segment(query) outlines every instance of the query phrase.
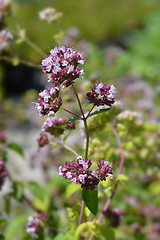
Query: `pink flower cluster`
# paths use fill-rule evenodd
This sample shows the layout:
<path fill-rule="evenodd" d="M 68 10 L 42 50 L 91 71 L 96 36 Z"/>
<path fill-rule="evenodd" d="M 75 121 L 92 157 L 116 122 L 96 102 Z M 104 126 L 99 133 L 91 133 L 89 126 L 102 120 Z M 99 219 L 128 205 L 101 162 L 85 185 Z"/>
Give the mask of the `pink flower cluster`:
<path fill-rule="evenodd" d="M 4 182 L 7 175 L 7 171 L 5 169 L 5 165 L 2 157 L 0 157 L 0 190 Z"/>
<path fill-rule="evenodd" d="M 116 92 L 117 94 L 116 88 L 112 85 L 110 86 L 104 83 L 97 83 L 93 85 L 95 86 L 90 88 L 92 89 L 92 92 L 88 92 L 86 98 L 87 98 L 87 102 L 85 103 L 92 103 L 96 106 L 105 105 L 111 106 L 115 101 L 114 99 Z"/>
<path fill-rule="evenodd" d="M 38 232 L 42 230 L 41 221 L 44 222 L 45 222 L 47 218 L 47 214 L 42 212 L 38 212 L 40 213 L 36 213 L 32 216 L 28 217 L 27 230 L 26 229 L 27 233 L 28 233 L 34 238 L 38 238 Z"/>
<path fill-rule="evenodd" d="M 77 163 L 76 163 L 73 161 L 67 161 L 65 164 L 65 165 L 59 167 L 59 175 L 63 176 L 66 179 L 70 179 L 72 183 L 77 184 L 81 184 L 81 188 L 91 189 L 92 190 L 96 189 L 100 181 L 106 180 L 106 177 L 113 178 L 112 169 L 112 167 L 108 164 L 110 163 L 103 160 L 98 162 L 97 165 L 98 168 L 97 169 L 93 171 L 89 170 L 92 165 L 92 163 L 90 159 L 83 160 L 81 156 L 78 156 L 77 159 Z"/>
<path fill-rule="evenodd" d="M 70 48 L 66 48 L 63 46 L 58 48 L 56 47 L 50 51 L 50 55 L 46 59 L 42 60 L 43 70 L 46 74 L 48 74 L 49 79 L 48 81 L 53 83 L 54 85 L 59 87 L 62 84 L 64 88 L 69 86 L 73 83 L 75 79 L 80 77 L 81 75 L 83 78 L 83 70 L 78 67 L 79 64 L 84 64 L 84 61 L 81 54 L 74 50 Z"/>
<path fill-rule="evenodd" d="M 47 135 L 43 133 L 41 133 L 39 138 L 37 140 L 39 147 L 42 147 L 48 144 L 49 142 Z"/>
<path fill-rule="evenodd" d="M 54 116 L 54 115 L 59 109 L 62 104 L 62 100 L 59 96 L 59 89 L 58 87 L 54 87 L 56 88 L 46 89 L 39 93 L 40 98 L 38 98 L 38 101 L 36 103 L 36 108 L 38 109 L 40 116 L 44 116 L 46 115 L 50 116 Z"/>
<path fill-rule="evenodd" d="M 42 131 L 45 131 L 50 133 L 55 136 L 59 136 L 60 135 L 64 132 L 65 128 L 68 129 L 75 129 L 75 122 L 70 123 L 66 125 L 63 127 L 59 126 L 62 124 L 68 121 L 68 119 L 64 120 L 61 118 L 52 117 L 48 117 L 44 123 L 43 123 L 42 127 Z"/>

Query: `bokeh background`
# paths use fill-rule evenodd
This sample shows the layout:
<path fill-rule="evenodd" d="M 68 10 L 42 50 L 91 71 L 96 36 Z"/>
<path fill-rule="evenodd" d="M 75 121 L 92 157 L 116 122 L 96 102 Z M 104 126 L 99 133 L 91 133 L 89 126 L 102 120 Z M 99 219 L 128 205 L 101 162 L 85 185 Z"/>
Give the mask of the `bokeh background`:
<path fill-rule="evenodd" d="M 15 0 L 10 3 L 9 12 L 1 21 L 0 26 L 1 30 L 5 28 L 12 32 L 14 38 L 10 40 L 10 44 L 0 52 L 0 131 L 6 134 L 6 142 L 16 142 L 23 149 L 25 160 L 11 151 L 8 152 L 8 167 L 13 178 L 24 182 L 33 181 L 45 187 L 46 180 L 57 174 L 59 163 L 69 159 L 72 155 L 67 156 L 65 151 L 61 148 L 51 150 L 44 148 L 37 151 L 37 139 L 41 130 L 42 121 L 38 115 L 33 103 L 37 98 L 39 91 L 44 89 L 47 82 L 40 65 L 43 58 L 49 54 L 49 50 L 60 44 L 72 47 L 84 53 L 85 63 L 85 77 L 76 84 L 83 101 L 83 94 L 90 89 L 90 83 L 100 82 L 102 80 L 106 83 L 115 85 L 118 91 L 116 107 L 111 114 L 107 112 L 102 116 L 97 116 L 89 122 L 91 138 L 89 154 L 96 161 L 103 158 L 113 161 L 115 168 L 115 173 L 119 170 L 115 159 L 119 159 L 119 152 L 116 141 L 106 121 L 111 121 L 115 123 L 115 127 L 121 139 L 125 155 L 125 166 L 121 183 L 110 208 L 118 208 L 120 215 L 117 226 L 108 214 L 108 219 L 115 232 L 115 239 L 121 239 L 156 240 L 160 239 L 160 122 L 160 0 L 87 0 L 76 1 L 56 0 L 52 1 L 46 0 Z M 13 201 L 11 206 L 15 206 L 15 211 L 5 214 L 4 203 L 2 199 L 1 204 L 1 213 L 10 220 L 6 228 L 1 230 L 5 232 L 6 240 L 12 240 L 17 227 L 20 223 L 24 229 L 25 218 L 21 219 L 21 214 L 28 214 L 23 209 L 26 204 Z M 74 201 L 70 199 L 72 191 L 65 193 L 66 184 L 52 178 L 53 189 L 55 193 L 55 204 L 58 214 L 62 206 L 70 207 Z M 48 7 L 52 7 L 63 13 L 62 17 L 51 23 L 39 19 L 39 12 Z M 83 151 L 83 144 L 79 144 L 76 134 L 82 128 L 78 125 L 76 132 L 67 140 L 70 145 L 74 144 L 77 151 Z M 67 106 L 76 111 L 72 93 L 69 98 L 65 97 Z M 3 198 L 13 191 L 8 182 L 1 193 Z M 62 200 L 60 207 L 57 202 L 60 195 Z M 15 34 L 18 25 L 20 27 L 19 34 Z M 23 39 L 23 33 L 31 43 Z M 16 223 L 10 221 L 14 218 L 18 219 Z M 45 54 L 36 50 L 35 45 Z M 22 239 L 20 231 L 17 239 Z M 39 202 L 39 208 L 45 209 Z M 56 226 L 60 223 L 54 219 Z M 59 116 L 64 113 L 60 112 Z"/>

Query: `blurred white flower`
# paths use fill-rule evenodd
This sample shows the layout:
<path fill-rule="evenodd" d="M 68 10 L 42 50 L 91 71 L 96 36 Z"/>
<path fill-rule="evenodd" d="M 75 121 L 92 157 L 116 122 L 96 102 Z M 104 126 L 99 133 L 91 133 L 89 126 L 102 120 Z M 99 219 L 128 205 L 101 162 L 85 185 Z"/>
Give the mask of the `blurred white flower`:
<path fill-rule="evenodd" d="M 45 20 L 49 22 L 47 23 L 50 23 L 58 19 L 63 15 L 62 12 L 57 12 L 56 9 L 52 8 L 47 8 L 39 12 L 39 17 L 41 20 Z"/>
<path fill-rule="evenodd" d="M 4 29 L 5 30 L 0 31 L 0 51 L 6 48 L 9 44 L 8 39 L 12 39 L 13 37 L 13 35 L 8 31 Z"/>

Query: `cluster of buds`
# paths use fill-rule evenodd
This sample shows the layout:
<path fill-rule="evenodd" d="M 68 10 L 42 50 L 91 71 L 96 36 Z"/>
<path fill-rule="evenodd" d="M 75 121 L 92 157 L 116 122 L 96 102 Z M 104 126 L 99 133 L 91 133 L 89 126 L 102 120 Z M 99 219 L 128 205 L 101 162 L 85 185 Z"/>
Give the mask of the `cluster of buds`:
<path fill-rule="evenodd" d="M 28 217 L 27 230 L 26 229 L 27 233 L 28 233 L 34 238 L 38 238 L 38 233 L 43 230 L 41 222 L 45 222 L 47 219 L 47 214 L 42 212 L 38 212 L 40 213 L 36 213 L 32 216 Z"/>
<path fill-rule="evenodd" d="M 7 173 L 5 169 L 5 165 L 2 157 L 0 157 L 0 190 L 4 182 L 7 175 Z"/>
<path fill-rule="evenodd" d="M 84 62 L 81 54 L 74 50 L 70 48 L 65 48 L 64 46 L 58 48 L 56 47 L 50 51 L 50 55 L 46 59 L 42 60 L 43 70 L 46 74 L 48 74 L 49 79 L 48 81 L 53 83 L 55 87 L 56 86 L 62 85 L 64 88 L 69 86 L 73 83 L 75 79 L 80 77 L 81 75 L 83 78 L 83 70 L 78 67 L 79 64 L 84 64 Z"/>
<path fill-rule="evenodd" d="M 0 33 L 0 51 L 1 51 L 7 47 L 9 46 L 9 44 L 8 40 L 13 38 L 13 35 L 8 31 L 4 29 L 5 30 L 1 30 Z"/>
<path fill-rule="evenodd" d="M 43 133 L 41 133 L 39 138 L 37 140 L 38 144 L 40 148 L 48 144 L 49 142 L 47 135 Z"/>
<path fill-rule="evenodd" d="M 39 12 L 39 17 L 41 20 L 45 20 L 49 23 L 50 23 L 60 18 L 61 16 L 62 18 L 62 14 L 61 12 L 57 12 L 56 9 L 52 8 L 47 8 Z"/>
<path fill-rule="evenodd" d="M 93 92 L 88 92 L 86 96 L 87 99 L 86 104 L 93 103 L 95 107 L 96 106 L 106 105 L 110 106 L 115 102 L 114 98 L 116 93 L 117 93 L 116 88 L 112 85 L 110 86 L 104 83 L 96 83 L 95 85 L 94 83 L 94 87 L 91 87 L 92 91 Z"/>
<path fill-rule="evenodd" d="M 75 122 L 70 123 L 66 125 L 63 127 L 60 125 L 68 121 L 68 119 L 64 120 L 61 118 L 52 117 L 48 117 L 44 123 L 43 123 L 42 127 L 42 131 L 44 131 L 48 132 L 57 137 L 58 136 L 62 134 L 64 132 L 65 128 L 68 129 L 75 129 Z"/>
<path fill-rule="evenodd" d="M 92 165 L 92 161 L 88 159 L 84 160 L 83 160 L 81 156 L 78 156 L 77 159 L 77 163 L 73 161 L 67 161 L 65 164 L 65 165 L 59 167 L 59 175 L 63 176 L 66 180 L 67 179 L 71 180 L 72 183 L 77 184 L 81 184 L 81 188 L 91 189 L 92 190 L 96 189 L 100 181 L 105 181 L 106 179 L 106 177 L 113 178 L 112 172 L 112 168 L 109 164 L 109 162 L 103 160 L 98 162 L 97 165 L 98 168 L 96 170 L 92 171 L 91 172 L 90 168 Z"/>
<path fill-rule="evenodd" d="M 40 116 L 44 116 L 46 115 L 50 116 L 54 116 L 54 115 L 59 109 L 62 104 L 62 100 L 59 96 L 59 89 L 58 87 L 54 87 L 56 88 L 46 89 L 39 93 L 40 99 L 39 97 L 36 103 L 36 107 L 39 112 Z"/>

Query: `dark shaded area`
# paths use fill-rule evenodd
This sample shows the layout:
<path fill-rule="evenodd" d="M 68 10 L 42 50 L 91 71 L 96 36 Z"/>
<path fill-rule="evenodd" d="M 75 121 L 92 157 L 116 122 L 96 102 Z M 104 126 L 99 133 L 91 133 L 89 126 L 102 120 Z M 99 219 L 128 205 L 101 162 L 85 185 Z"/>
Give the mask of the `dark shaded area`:
<path fill-rule="evenodd" d="M 43 85 L 40 80 L 41 74 L 41 70 L 26 66 L 21 64 L 17 66 L 16 67 L 9 64 L 4 64 L 4 79 L 3 81 L 4 93 L 6 97 L 11 96 L 9 97 L 17 96 L 26 91 L 26 90 L 33 89 L 38 90 L 38 91 L 43 89 Z"/>

